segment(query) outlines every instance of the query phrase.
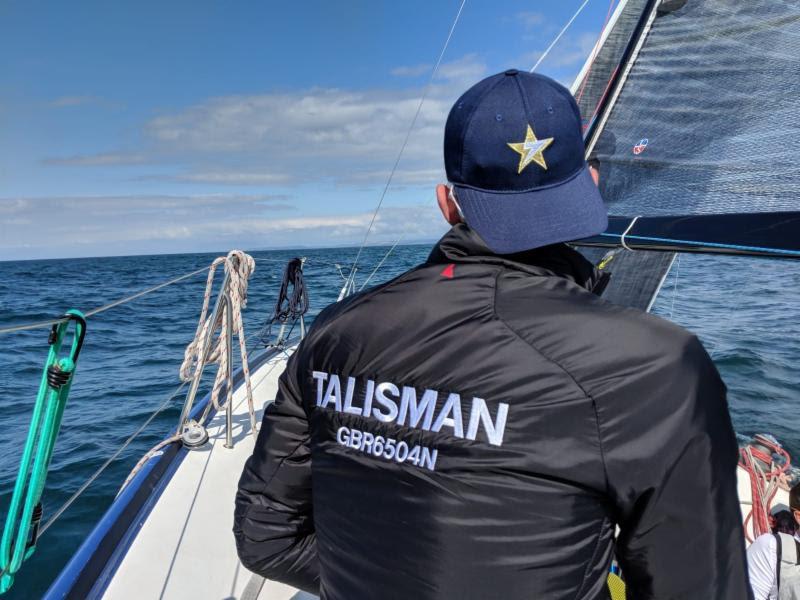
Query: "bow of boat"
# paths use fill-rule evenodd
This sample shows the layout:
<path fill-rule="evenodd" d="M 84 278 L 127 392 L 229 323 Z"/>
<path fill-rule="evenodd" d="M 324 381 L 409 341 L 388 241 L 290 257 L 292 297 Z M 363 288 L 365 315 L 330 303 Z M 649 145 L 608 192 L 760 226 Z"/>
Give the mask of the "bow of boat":
<path fill-rule="evenodd" d="M 261 581 L 239 563 L 232 531 L 234 499 L 241 470 L 254 445 L 242 375 L 238 373 L 234 380 L 232 420 L 233 448 L 226 447 L 226 415 L 223 410 L 213 414 L 207 426 L 209 440 L 199 448 L 189 449 L 175 441 L 154 455 L 125 487 L 48 592 L 46 598 L 112 598 L 116 600 L 151 598 L 268 598 L 272 600 L 310 600 L 314 597 L 278 583 Z M 259 423 L 264 407 L 275 398 L 278 379 L 292 350 L 269 349 L 250 363 L 254 402 Z M 211 399 L 207 397 L 194 410 L 198 416 Z"/>

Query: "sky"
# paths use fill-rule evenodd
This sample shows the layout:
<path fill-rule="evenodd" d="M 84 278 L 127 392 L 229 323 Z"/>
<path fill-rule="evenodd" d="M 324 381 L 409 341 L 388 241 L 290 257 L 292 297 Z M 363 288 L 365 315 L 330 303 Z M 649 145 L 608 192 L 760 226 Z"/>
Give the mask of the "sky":
<path fill-rule="evenodd" d="M 213 251 L 259 248 L 356 245 L 361 243 L 461 0 L 255 2 L 251 1 L 28 2 L 9 0 L 0 4 L 0 260 Z M 376 244 L 437 239 L 447 228 L 435 209 L 434 184 L 444 181 L 442 150 L 444 120 L 455 99 L 479 79 L 508 68 L 530 69 L 583 0 L 468 0 L 367 241 Z M 594 47 L 609 8 L 609 0 L 592 0 L 537 70 L 569 85 Z"/>

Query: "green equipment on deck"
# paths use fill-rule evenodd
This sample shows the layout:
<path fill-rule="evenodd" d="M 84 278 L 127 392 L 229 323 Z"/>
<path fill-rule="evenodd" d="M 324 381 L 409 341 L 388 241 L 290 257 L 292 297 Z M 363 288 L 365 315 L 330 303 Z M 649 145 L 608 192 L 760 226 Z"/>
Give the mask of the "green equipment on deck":
<path fill-rule="evenodd" d="M 60 427 L 78 357 L 85 337 L 86 323 L 83 313 L 73 309 L 66 313 L 63 320 L 53 325 L 48 341 L 50 346 L 47 361 L 44 368 L 30 426 L 4 528 L 0 550 L 0 595 L 13 585 L 14 576 L 24 562 L 35 550 L 42 514 L 41 498 L 54 446 Z M 59 358 L 62 344 L 70 323 L 75 323 L 71 347 L 68 355 Z"/>

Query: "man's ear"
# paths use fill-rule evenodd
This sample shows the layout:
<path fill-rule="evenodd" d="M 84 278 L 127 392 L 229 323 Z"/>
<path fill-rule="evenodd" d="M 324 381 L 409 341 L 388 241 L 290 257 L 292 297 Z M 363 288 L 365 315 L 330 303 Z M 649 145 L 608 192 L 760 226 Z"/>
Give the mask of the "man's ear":
<path fill-rule="evenodd" d="M 594 166 L 589 164 L 588 168 L 591 176 L 596 186 L 599 186 L 599 170 Z"/>
<path fill-rule="evenodd" d="M 447 186 L 443 184 L 436 185 L 436 192 L 437 202 L 444 218 L 451 225 L 455 225 L 463 221 L 456 206 L 452 199 L 450 198 Z"/>

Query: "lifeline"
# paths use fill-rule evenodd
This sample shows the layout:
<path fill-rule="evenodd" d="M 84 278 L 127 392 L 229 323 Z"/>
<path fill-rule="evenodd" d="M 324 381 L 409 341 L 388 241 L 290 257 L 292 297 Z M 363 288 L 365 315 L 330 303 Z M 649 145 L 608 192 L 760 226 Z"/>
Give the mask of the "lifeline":
<path fill-rule="evenodd" d="M 472 397 L 465 433 L 461 395 L 451 392 L 436 415 L 436 406 L 440 391 L 425 388 L 418 401 L 419 393 L 415 387 L 399 386 L 390 382 L 377 383 L 370 379 L 366 380 L 363 392 L 363 406 L 354 405 L 353 400 L 356 395 L 357 383 L 355 377 L 347 377 L 344 387 L 339 375 L 318 371 L 312 371 L 312 376 L 316 381 L 316 406 L 323 408 L 331 407 L 340 412 L 374 418 L 385 423 L 393 423 L 426 431 L 439 432 L 445 427 L 451 429 L 447 433 L 462 439 L 477 440 L 478 431 L 482 428 L 489 443 L 496 446 L 502 445 L 509 407 L 508 403 L 499 403 L 494 421 L 484 398 Z"/>

